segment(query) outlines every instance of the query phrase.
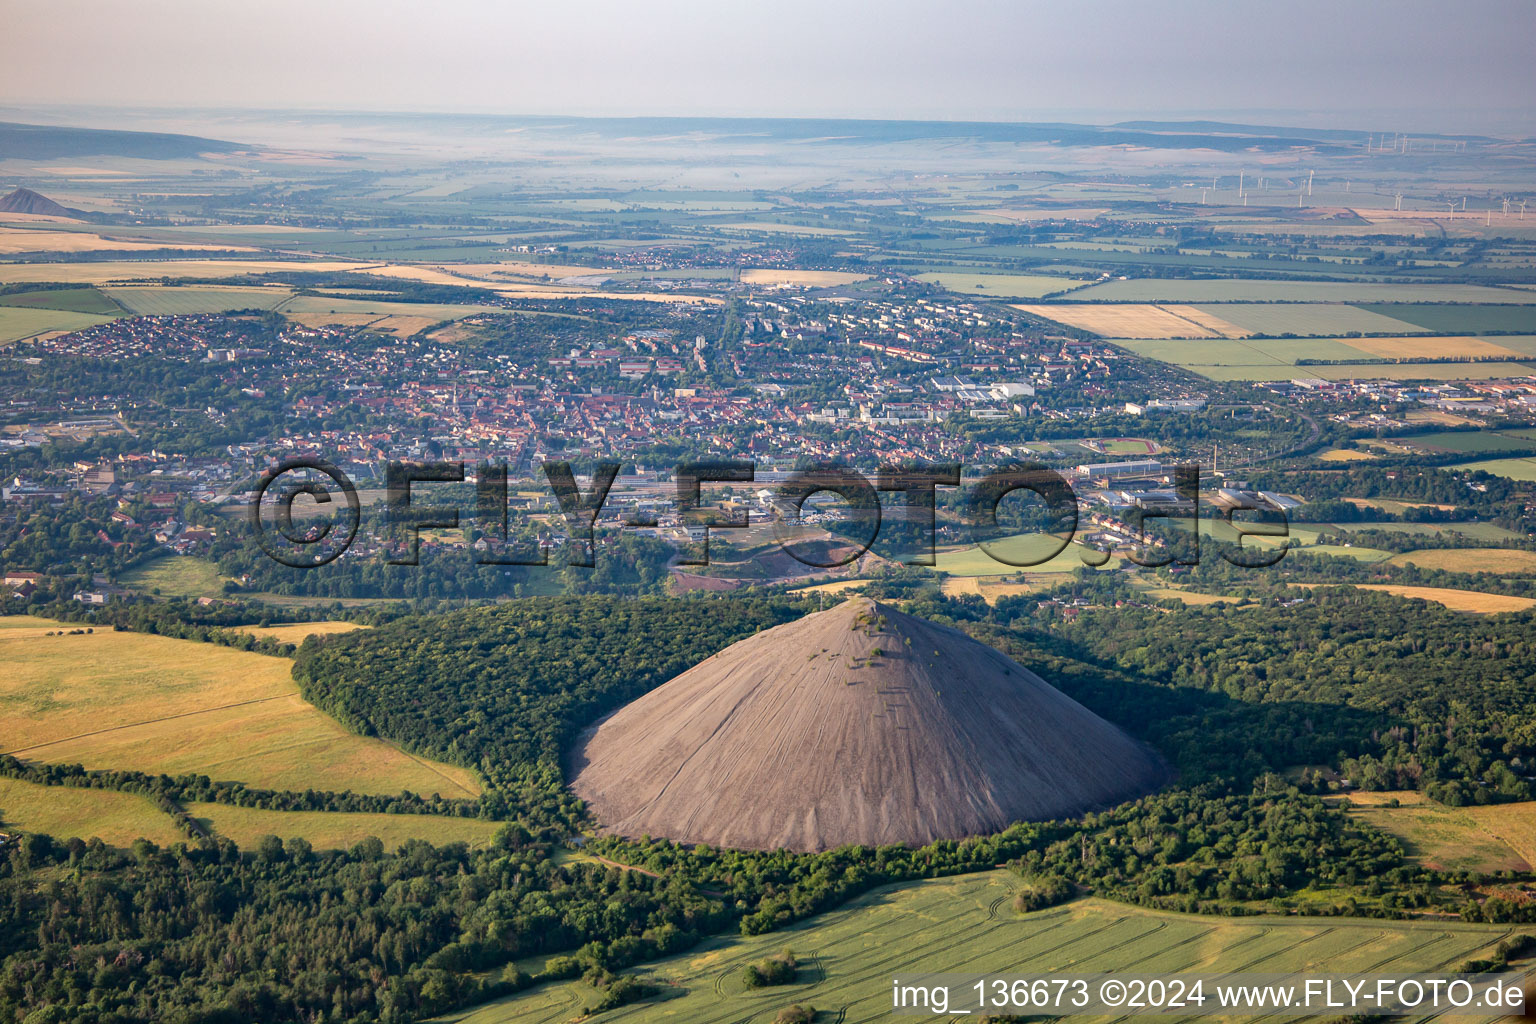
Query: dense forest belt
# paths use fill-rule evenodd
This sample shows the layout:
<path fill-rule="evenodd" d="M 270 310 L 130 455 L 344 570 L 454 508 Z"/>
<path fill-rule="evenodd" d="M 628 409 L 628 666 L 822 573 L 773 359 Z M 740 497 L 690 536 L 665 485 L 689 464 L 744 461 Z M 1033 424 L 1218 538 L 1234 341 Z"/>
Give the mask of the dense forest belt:
<path fill-rule="evenodd" d="M 410 793 L 389 796 L 317 791 L 293 792 L 250 788 L 240 783 L 211 781 L 207 775 L 159 775 L 126 770 L 87 770 L 75 764 L 48 764 L 22 760 L 12 755 L 0 755 L 0 776 L 43 785 L 128 792 L 181 803 L 215 803 L 268 810 L 390 813 L 485 818 L 495 816 L 480 800 L 429 798 Z"/>

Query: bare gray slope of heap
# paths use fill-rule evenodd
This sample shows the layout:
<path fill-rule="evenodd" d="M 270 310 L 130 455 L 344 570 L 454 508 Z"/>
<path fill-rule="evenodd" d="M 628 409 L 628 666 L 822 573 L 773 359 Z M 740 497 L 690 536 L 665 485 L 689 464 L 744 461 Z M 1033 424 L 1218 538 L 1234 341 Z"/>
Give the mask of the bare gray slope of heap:
<path fill-rule="evenodd" d="M 570 757 L 572 787 L 609 832 L 739 848 L 817 851 L 847 844 L 913 844 L 994 832 L 1015 821 L 1061 818 L 1155 790 L 1167 775 L 1156 755 L 1009 658 L 955 630 L 858 598 L 738 642 L 599 722 L 579 739 Z"/>

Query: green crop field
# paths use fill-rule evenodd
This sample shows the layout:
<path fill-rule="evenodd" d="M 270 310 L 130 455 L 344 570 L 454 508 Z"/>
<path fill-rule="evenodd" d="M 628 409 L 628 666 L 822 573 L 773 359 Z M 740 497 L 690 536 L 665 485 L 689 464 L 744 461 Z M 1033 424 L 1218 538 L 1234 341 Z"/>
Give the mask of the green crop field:
<path fill-rule="evenodd" d="M 7 670 L 0 678 L 0 751 L 30 760 L 171 774 L 198 773 L 260 787 L 301 792 L 310 789 L 393 795 L 403 791 L 467 798 L 480 792 L 473 772 L 413 757 L 380 740 L 357 736 L 302 699 L 291 677 L 291 661 L 226 647 L 146 634 L 97 630 L 90 634 L 64 635 L 71 625 L 34 617 L 0 617 L 0 656 Z"/>
<path fill-rule="evenodd" d="M 35 290 L 0 295 L 0 306 L 48 309 L 111 316 L 120 315 L 124 310 L 94 287 Z"/>
<path fill-rule="evenodd" d="M 113 316 L 25 306 L 0 306 L 0 344 L 6 344 L 30 338 L 49 332 L 72 331 L 112 321 Z"/>
<path fill-rule="evenodd" d="M 105 293 L 134 313 L 144 315 L 184 315 L 250 309 L 271 310 L 292 296 L 290 289 L 279 287 L 129 286 L 104 288 Z"/>
<path fill-rule="evenodd" d="M 1072 293 L 1073 301 L 1218 303 L 1241 302 L 1454 303 L 1536 303 L 1536 293 L 1481 285 L 1214 279 L 1135 279 L 1110 281 Z"/>
<path fill-rule="evenodd" d="M 1302 336 L 1337 336 L 1356 331 L 1367 334 L 1410 334 L 1422 331 L 1426 328 L 1376 312 L 1347 304 L 1274 303 L 1270 304 L 1219 304 L 1200 307 L 1202 311 L 1253 333 L 1270 335 L 1291 334 Z"/>
<path fill-rule="evenodd" d="M 186 806 L 187 813 L 214 834 L 228 838 L 243 848 L 253 848 L 263 836 L 303 837 L 316 849 L 347 849 L 369 836 L 381 839 L 387 850 L 392 850 L 410 839 L 422 839 L 439 846 L 460 841 L 474 847 L 486 846 L 502 823 L 477 819 L 429 815 L 306 811 L 278 811 L 211 803 L 193 803 Z"/>
<path fill-rule="evenodd" d="M 1410 323 L 1423 329 L 1445 334 L 1480 334 L 1486 332 L 1503 332 L 1536 333 L 1536 307 L 1528 305 L 1444 304 L 1405 305 L 1396 304 L 1375 304 L 1359 307 L 1364 310 Z"/>
<path fill-rule="evenodd" d="M 114 791 L 43 785 L 0 777 L 0 831 L 21 830 L 48 834 L 57 838 L 98 838 L 111 845 L 126 846 L 140 837 L 164 845 L 187 839 L 170 816 L 160 810 L 146 797 Z"/>
<path fill-rule="evenodd" d="M 1458 464 L 1451 468 L 1481 471 L 1519 481 L 1536 481 L 1536 458 L 1509 458 L 1505 459 L 1490 459 Z"/>
<path fill-rule="evenodd" d="M 1161 913 L 1091 898 L 1020 916 L 1009 907 L 1018 879 L 1004 871 L 879 888 L 841 908 L 789 928 L 757 937 L 713 936 L 687 952 L 637 969 L 632 973 L 663 990 L 661 997 L 606 1012 L 601 1019 L 626 1024 L 767 1024 L 789 1004 L 812 1005 L 829 1020 L 855 1024 L 892 1019 L 891 978 L 906 973 L 1000 974 L 1014 977 L 1107 971 L 1167 975 L 1185 972 L 1411 972 L 1453 967 L 1489 948 L 1517 930 L 1507 926 L 1272 916 L 1225 918 Z M 440 1020 L 457 1024 L 565 1024 L 597 1000 L 597 993 L 580 981 L 547 984 Z M 748 990 L 740 979 L 745 965 L 789 948 L 802 964 L 794 983 Z"/>
<path fill-rule="evenodd" d="M 916 275 L 917 280 L 938 285 L 947 290 L 959 293 L 1002 298 L 1038 298 L 1078 287 L 1084 282 L 1064 277 L 1044 275 L 1027 275 L 951 272 L 935 272 Z"/>

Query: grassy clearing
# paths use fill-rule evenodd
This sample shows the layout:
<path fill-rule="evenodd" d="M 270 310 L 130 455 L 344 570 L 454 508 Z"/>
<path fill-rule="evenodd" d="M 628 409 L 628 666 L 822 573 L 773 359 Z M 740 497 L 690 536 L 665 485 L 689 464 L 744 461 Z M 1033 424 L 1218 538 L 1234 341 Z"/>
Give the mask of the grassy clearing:
<path fill-rule="evenodd" d="M 187 838 L 169 817 L 145 797 L 113 791 L 47 786 L 0 777 L 0 831 L 15 830 L 43 833 L 59 838 L 98 838 L 111 845 L 125 846 L 142 837 L 164 846 Z"/>
<path fill-rule="evenodd" d="M 1524 611 L 1536 606 L 1536 599 L 1490 594 L 1460 589 L 1378 584 L 1352 584 L 1358 589 L 1384 592 L 1407 598 L 1416 598 L 1440 604 L 1450 610 L 1481 614 L 1494 614 Z M 1325 584 L 1295 583 L 1290 585 L 1309 588 Z"/>
<path fill-rule="evenodd" d="M 756 937 L 714 936 L 685 953 L 637 969 L 636 974 L 665 990 L 662 998 L 608 1012 L 603 1017 L 629 1024 L 767 1024 L 779 1010 L 793 1003 L 815 1006 L 829 1021 L 868 1022 L 891 1018 L 891 977 L 912 973 L 943 972 L 1024 976 L 1128 970 L 1147 975 L 1197 971 L 1297 972 L 1310 969 L 1343 972 L 1425 971 L 1463 961 L 1511 934 L 1505 926 L 1265 916 L 1222 918 L 1160 913 L 1093 899 L 1020 916 L 1007 907 L 1018 880 L 1004 871 L 884 887 L 798 926 Z M 597 994 L 580 982 L 548 984 L 441 1020 L 461 1024 L 564 1024 L 597 1000 Z M 740 981 L 743 966 L 788 947 L 804 965 L 791 985 L 749 990 Z"/>
<path fill-rule="evenodd" d="M 1141 592 L 1147 599 L 1176 599 L 1187 605 L 1200 606 L 1221 603 L 1235 602 L 1236 599 L 1224 596 L 1191 591 L 1169 587 L 1148 587 Z"/>
<path fill-rule="evenodd" d="M 117 287 L 104 289 L 107 294 L 133 313 L 144 315 L 180 315 L 223 312 L 250 309 L 271 310 L 292 296 L 292 290 L 280 287 L 226 287 L 178 286 Z"/>
<path fill-rule="evenodd" d="M 1059 538 L 1036 534 L 1020 534 L 988 542 L 987 551 L 978 546 L 963 546 L 936 552 L 936 570 L 950 575 L 966 577 L 1012 575 L 1024 571 L 1032 573 L 1066 573 L 1085 566 L 1080 554 L 1088 551 L 1080 545 L 1069 544 L 1058 554 L 1038 564 L 1016 565 L 1009 562 L 1032 562 L 1043 557 L 1060 543 Z M 1119 565 L 1121 560 L 1113 555 L 1105 567 L 1113 568 Z M 1011 561 L 1004 563 L 987 552 L 992 551 Z"/>
<path fill-rule="evenodd" d="M 386 849 L 392 850 L 410 839 L 422 839 L 439 846 L 461 841 L 473 847 L 486 846 L 502 823 L 477 819 L 405 814 L 276 811 L 208 803 L 187 804 L 187 812 L 212 832 L 230 839 L 243 848 L 253 847 L 263 836 L 302 837 L 316 849 L 346 849 L 371 836 L 382 840 Z"/>
<path fill-rule="evenodd" d="M 1081 285 L 1082 281 L 1059 276 L 1022 274 L 1000 274 L 953 272 L 933 272 L 916 275 L 916 280 L 937 285 L 951 292 L 999 298 L 1035 298 L 1066 291 Z"/>
<path fill-rule="evenodd" d="M 166 596 L 222 597 L 224 577 L 219 575 L 213 563 L 195 556 L 175 555 L 156 559 L 123 574 L 120 581 L 123 586 L 148 593 L 158 592 Z"/>
<path fill-rule="evenodd" d="M 0 750 L 26 759 L 173 774 L 196 773 L 266 788 L 301 791 L 308 789 L 394 794 L 403 791 L 461 797 L 479 793 L 472 772 L 415 758 L 382 741 L 354 735 L 300 697 L 287 659 L 154 635 L 100 631 L 91 634 L 46 636 L 69 625 L 31 617 L 0 617 L 0 654 L 8 670 L 0 680 Z"/>
<path fill-rule="evenodd" d="M 812 287 L 827 287 L 850 284 L 868 279 L 869 275 L 850 272 L 755 268 L 742 270 L 740 279 L 743 283 L 758 285 L 794 285 Z M 667 276 L 688 276 L 675 274 Z"/>
<path fill-rule="evenodd" d="M 1460 452 L 1471 454 L 1530 449 L 1535 442 L 1527 438 L 1515 437 L 1492 431 L 1439 431 L 1394 437 L 1389 439 L 1396 443 L 1441 452 Z"/>
<path fill-rule="evenodd" d="M 1458 464 L 1451 468 L 1481 471 L 1519 481 L 1531 482 L 1536 480 L 1536 459 L 1528 458 L 1509 458 L 1484 460 Z"/>
<path fill-rule="evenodd" d="M 1421 568 L 1471 573 L 1483 572 L 1501 574 L 1525 574 L 1536 573 L 1536 553 L 1519 549 L 1495 548 L 1456 548 L 1452 549 L 1429 549 L 1406 552 L 1392 556 L 1391 563 L 1399 565 L 1415 565 Z"/>
<path fill-rule="evenodd" d="M 265 627 L 259 626 L 250 626 L 236 627 L 238 631 L 248 633 L 259 638 L 268 638 L 284 643 L 301 644 L 308 636 L 327 636 L 348 632 L 365 627 L 358 624 L 344 621 L 316 621 L 312 622 L 280 623 Z"/>
<path fill-rule="evenodd" d="M 1045 573 L 1032 577 L 1026 574 L 1024 582 L 993 580 L 983 576 L 957 576 L 944 579 L 941 585 L 941 591 L 948 596 L 976 595 L 982 597 L 989 604 L 995 604 L 1002 597 L 1025 595 L 1047 589 L 1060 583 L 1059 577 Z"/>
<path fill-rule="evenodd" d="M 1467 808 L 1467 813 L 1473 817 L 1484 830 L 1510 846 L 1520 858 L 1532 865 L 1536 865 L 1536 802 L 1520 802 Z"/>
<path fill-rule="evenodd" d="M 1351 814 L 1399 839 L 1410 857 L 1429 867 L 1441 870 L 1472 870 L 1492 873 L 1503 870 L 1530 871 L 1531 866 L 1520 853 L 1486 828 L 1484 822 L 1468 809 L 1448 807 L 1428 801 L 1420 792 L 1403 792 L 1350 794 Z M 1395 799 L 1400 806 L 1388 806 Z M 1514 816 L 1506 815 L 1507 820 L 1516 820 Z"/>
<path fill-rule="evenodd" d="M 469 304 L 415 303 L 394 301 L 384 298 L 345 297 L 325 295 L 301 295 L 284 304 L 281 311 L 285 314 L 297 313 L 302 314 L 372 314 L 376 316 L 394 316 L 414 318 L 425 321 L 424 326 L 486 312 L 506 312 L 495 307 Z"/>
<path fill-rule="evenodd" d="M 25 306 L 0 306 L 0 344 L 7 344 L 31 338 L 45 333 L 73 331 L 112 321 L 113 316 Z"/>

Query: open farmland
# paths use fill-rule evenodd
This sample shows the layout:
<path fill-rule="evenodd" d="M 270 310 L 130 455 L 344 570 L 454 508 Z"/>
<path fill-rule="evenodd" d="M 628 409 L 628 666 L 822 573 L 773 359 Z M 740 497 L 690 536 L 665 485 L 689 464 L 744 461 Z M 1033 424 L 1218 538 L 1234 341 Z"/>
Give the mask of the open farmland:
<path fill-rule="evenodd" d="M 1316 378 L 1328 380 L 1371 379 L 1414 380 L 1473 380 L 1525 376 L 1536 373 L 1536 358 L 1529 357 L 1526 339 L 1501 337 L 1493 341 L 1475 338 L 1393 339 L 1323 338 L 1247 338 L 1237 339 L 1210 338 L 1110 339 L 1112 343 L 1143 357 L 1170 363 L 1216 381 L 1256 381 Z M 1509 361 L 1379 362 L 1354 362 L 1363 359 L 1439 357 L 1461 355 L 1497 356 L 1508 352 Z"/>
<path fill-rule="evenodd" d="M 164 845 L 187 839 L 171 818 L 146 797 L 117 791 L 42 785 L 8 778 L 0 778 L 0 831 L 15 830 L 44 833 L 59 838 L 99 839 L 111 845 L 127 846 L 140 837 Z"/>
<path fill-rule="evenodd" d="M 1037 298 L 1079 287 L 1082 281 L 1059 276 L 1026 274 L 969 273 L 957 272 L 933 272 L 915 275 L 916 280 L 935 285 L 956 293 L 999 298 Z"/>
<path fill-rule="evenodd" d="M 1012 307 L 1031 315 L 1094 333 L 1107 338 L 1149 339 L 1166 338 L 1220 338 L 1223 334 L 1190 318 L 1184 317 L 1160 306 L 1144 304 L 1098 305 L 1037 305 L 1022 304 Z"/>
<path fill-rule="evenodd" d="M 121 314 L 124 309 L 93 287 L 46 289 L 0 294 L 0 306 L 48 309 L 112 316 Z"/>
<path fill-rule="evenodd" d="M 115 317 L 62 310 L 21 306 L 0 306 L 0 344 L 11 343 L 51 332 L 73 331 L 111 321 Z"/>
<path fill-rule="evenodd" d="M 1349 794 L 1350 814 L 1398 838 L 1411 858 L 1428 867 L 1440 870 L 1464 870 L 1491 873 L 1499 871 L 1529 871 L 1532 867 L 1518 851 L 1486 827 L 1486 823 L 1466 808 L 1456 808 L 1434 803 L 1416 791 L 1358 792 Z M 1527 809 L 1536 808 L 1536 804 L 1526 804 Z"/>
<path fill-rule="evenodd" d="M 1536 292 L 1483 285 L 1218 279 L 1152 279 L 1113 280 L 1074 292 L 1073 301 L 1112 302 L 1173 302 L 1184 303 L 1245 302 L 1450 303 L 1536 303 Z"/>
<path fill-rule="evenodd" d="M 502 823 L 494 821 L 433 815 L 309 811 L 276 811 L 214 803 L 191 803 L 186 806 L 187 813 L 217 836 L 227 837 L 243 848 L 253 848 L 263 836 L 303 837 L 316 849 L 346 849 L 371 836 L 381 840 L 387 850 L 393 850 L 409 839 L 421 839 L 439 846 L 461 841 L 475 848 L 486 845 Z"/>
<path fill-rule="evenodd" d="M 1448 334 L 1476 334 L 1488 332 L 1510 332 L 1536 334 L 1536 307 L 1518 304 L 1502 305 L 1476 304 L 1428 304 L 1412 305 L 1378 304 L 1360 307 L 1373 313 L 1407 322 L 1429 331 Z"/>
<path fill-rule="evenodd" d="M 157 286 L 117 287 L 104 289 L 105 293 L 134 313 L 145 315 L 184 315 L 250 309 L 271 310 L 292 296 L 292 290 L 280 287 L 245 287 L 229 288 L 189 286 Z"/>
<path fill-rule="evenodd" d="M 379 740 L 357 736 L 302 699 L 291 677 L 291 661 L 213 645 L 139 633 L 102 631 L 87 634 L 46 636 L 69 625 L 31 617 L 0 617 L 0 651 L 9 670 L 0 682 L 0 751 L 30 760 L 173 774 L 198 773 L 266 788 L 302 791 L 309 789 L 394 794 L 404 791 L 460 797 L 477 795 L 479 787 L 470 771 L 417 759 Z"/>
<path fill-rule="evenodd" d="M 1234 303 L 1202 307 L 1188 307 L 1224 319 L 1248 334 L 1315 336 L 1337 336 L 1352 332 L 1367 334 L 1411 334 L 1420 329 L 1413 323 L 1351 305 L 1338 303 Z"/>
<path fill-rule="evenodd" d="M 1161 913 L 1091 898 L 1020 916 L 1008 907 L 1019 880 L 1007 872 L 997 871 L 879 888 L 834 911 L 765 936 L 713 936 L 688 952 L 638 968 L 634 974 L 664 990 L 662 998 L 609 1011 L 603 1017 L 624 1024 L 765 1024 L 789 1004 L 813 1005 L 830 1020 L 870 1022 L 891 1016 L 891 978 L 906 973 L 943 972 L 1020 976 L 1117 971 L 1165 975 L 1182 972 L 1421 971 L 1455 966 L 1511 935 L 1509 926 L 1268 916 L 1223 918 Z M 597 991 L 579 981 L 550 983 L 440 1020 L 457 1024 L 565 1024 L 599 999 Z M 793 984 L 747 990 L 741 979 L 744 966 L 790 948 L 803 965 Z M 525 966 L 533 971 L 542 966 L 536 957 Z"/>
<path fill-rule="evenodd" d="M 163 278 L 206 278 L 235 277 L 255 274 L 301 272 L 327 273 L 354 270 L 359 264 L 348 261 L 263 261 L 239 259 L 209 260 L 133 261 L 97 261 L 74 263 L 0 263 L 0 283 L 41 282 L 67 282 L 98 285 L 114 282 L 151 281 Z M 1536 293 L 1532 293 L 1532 301 L 1536 301 Z"/>

